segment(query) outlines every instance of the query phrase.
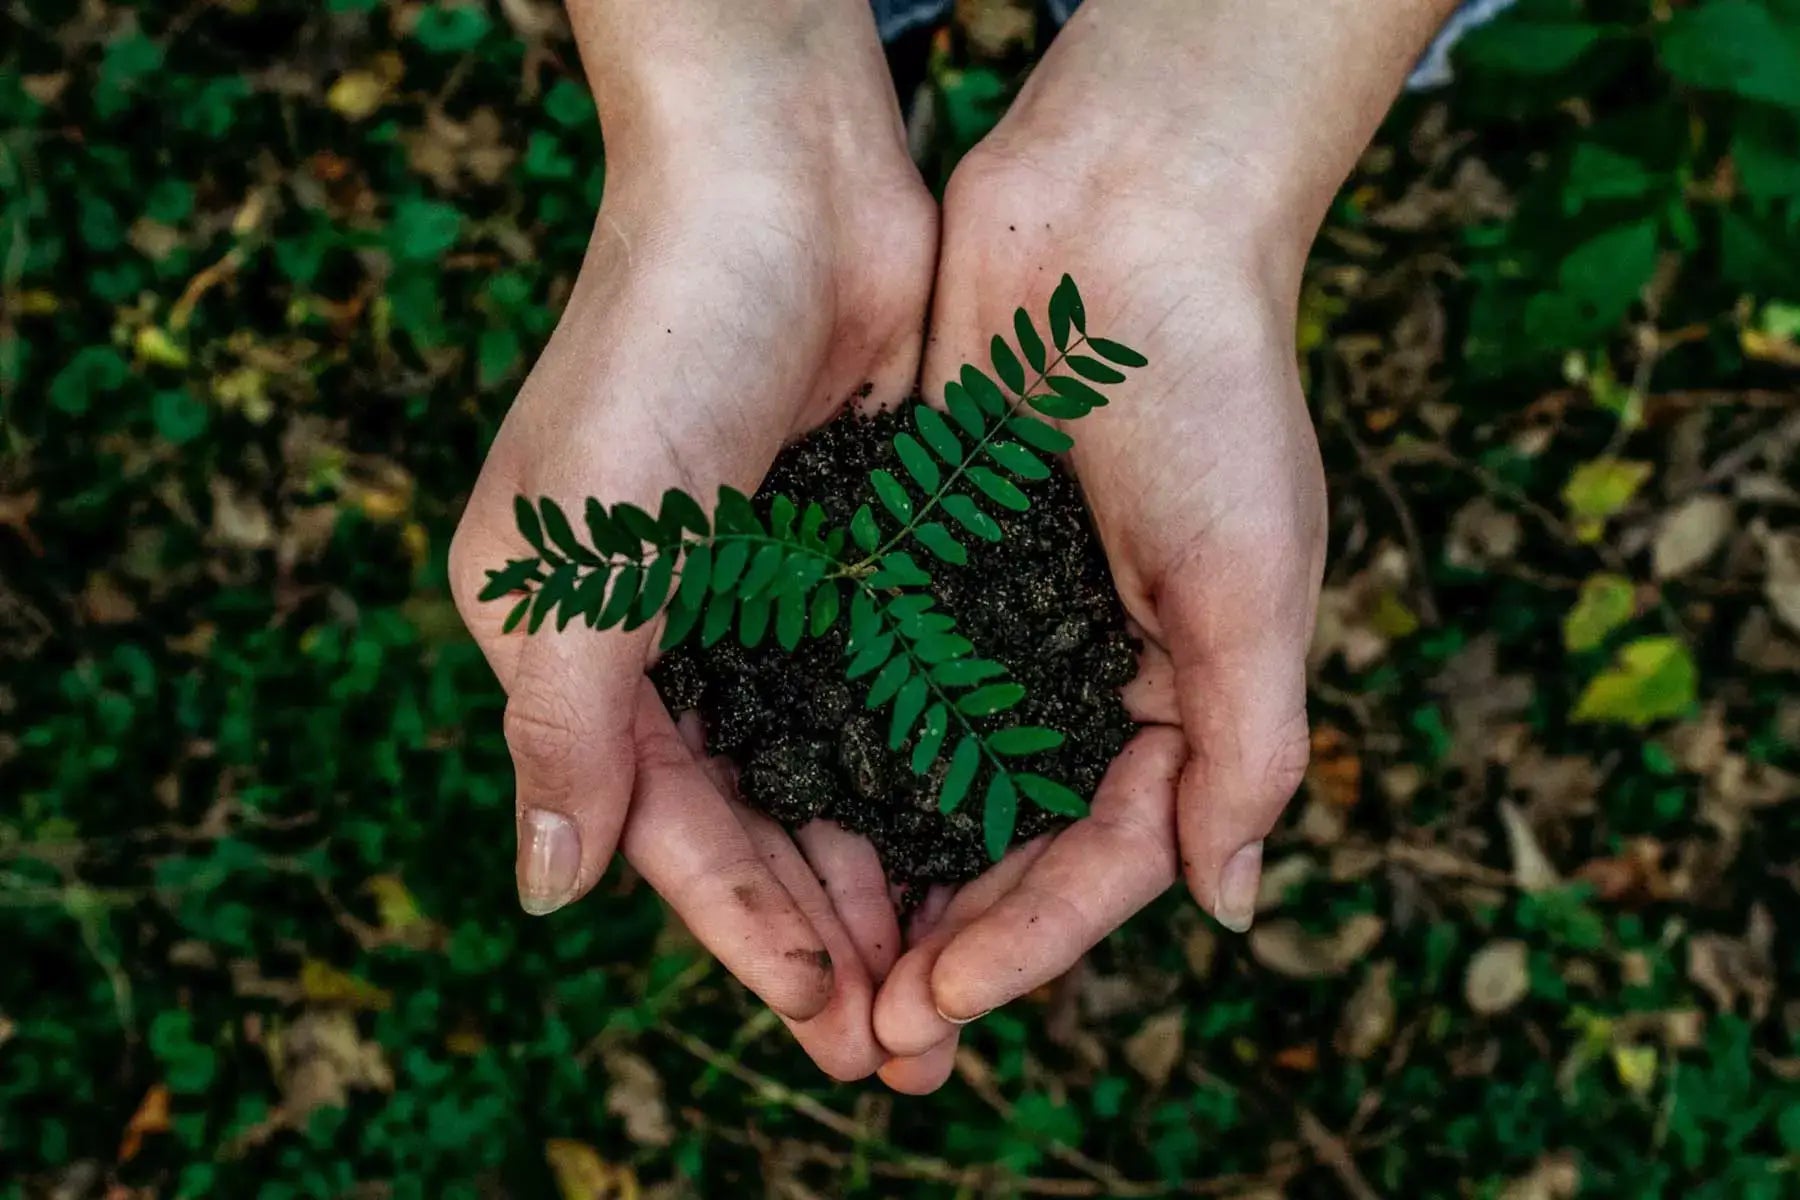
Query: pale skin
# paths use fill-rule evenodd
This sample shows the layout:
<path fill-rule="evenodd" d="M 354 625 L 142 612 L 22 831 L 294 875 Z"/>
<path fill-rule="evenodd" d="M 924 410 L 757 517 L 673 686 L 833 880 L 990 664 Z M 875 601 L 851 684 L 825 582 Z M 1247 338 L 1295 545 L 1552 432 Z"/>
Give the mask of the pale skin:
<path fill-rule="evenodd" d="M 1452 0 L 1089 0 L 1057 37 L 1003 122 L 956 170 L 940 214 L 911 163 L 866 0 L 569 1 L 570 13 L 607 139 L 608 187 L 569 307 L 496 437 L 450 551 L 459 607 L 508 694 L 505 728 L 517 778 L 519 890 L 527 911 L 549 912 L 582 896 L 620 850 L 724 965 L 776 1011 L 827 1074 L 925 1093 L 948 1078 L 961 1023 L 1047 982 L 1178 879 L 1229 929 L 1249 928 L 1265 838 L 1302 777 L 1308 748 L 1303 671 L 1325 554 L 1325 485 L 1291 350 L 1301 266 L 1323 212 Z M 872 847 L 827 821 L 789 833 L 736 802 L 729 765 L 705 759 L 692 719 L 677 727 L 644 677 L 655 632 L 499 634 L 506 606 L 475 603 L 486 570 L 524 552 L 510 515 L 514 494 L 654 502 L 669 485 L 708 495 L 722 482 L 751 491 L 783 443 L 824 422 L 865 381 L 873 404 L 897 403 L 919 382 L 929 398 L 1023 306 L 1039 313 L 1063 271 L 1079 280 L 1093 327 L 1138 346 L 1152 361 L 1077 427 L 1071 461 L 1146 654 L 1126 702 L 1145 727 L 1111 768 L 1086 820 L 1017 848 L 976 882 L 936 892 L 903 932 Z"/>

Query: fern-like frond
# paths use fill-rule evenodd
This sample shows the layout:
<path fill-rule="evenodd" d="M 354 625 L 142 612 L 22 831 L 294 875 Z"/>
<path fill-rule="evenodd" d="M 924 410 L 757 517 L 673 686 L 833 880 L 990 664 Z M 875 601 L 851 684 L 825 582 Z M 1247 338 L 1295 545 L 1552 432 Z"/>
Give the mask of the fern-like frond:
<path fill-rule="evenodd" d="M 913 428 L 892 439 L 898 470 L 877 469 L 870 474 L 871 502 L 860 505 L 846 528 L 827 529 L 823 507 L 774 495 L 764 518 L 745 494 L 722 486 L 711 515 L 679 488 L 665 492 L 655 515 L 633 503 L 585 500 L 581 532 L 552 498 L 515 498 L 515 524 L 532 553 L 489 572 L 481 600 L 512 599 L 504 629 L 565 628 L 577 618 L 596 628 L 637 629 L 663 615 L 663 649 L 696 635 L 704 647 L 730 636 L 750 648 L 772 636 L 785 650 L 826 632 L 849 614 L 845 670 L 851 680 L 868 679 L 867 707 L 891 709 L 888 743 L 897 752 L 912 738 L 911 769 L 923 776 L 949 752 L 937 799 L 943 812 L 956 811 L 986 772 L 983 825 L 987 850 L 997 859 L 1011 841 L 1020 795 L 1051 812 L 1077 817 L 1087 810 L 1079 795 L 1050 779 L 1011 769 L 1007 761 L 1055 750 L 1064 735 L 1043 727 L 1014 725 L 983 734 L 977 727 L 1018 707 L 1026 693 L 999 662 L 982 659 L 926 591 L 933 581 L 927 562 L 969 563 L 973 544 L 1001 541 L 1005 529 L 994 512 L 1024 512 L 1032 502 L 1022 483 L 1045 479 L 1053 469 L 1043 456 L 1066 453 L 1074 442 L 1059 425 L 1109 403 L 1103 391 L 1148 362 L 1136 349 L 1088 333 L 1085 307 L 1072 279 L 1064 275 L 1047 304 L 1048 343 L 1024 308 L 1014 312 L 1011 344 L 999 334 L 989 344 L 990 373 L 970 363 L 944 390 L 944 412 L 920 404 L 912 409 Z"/>

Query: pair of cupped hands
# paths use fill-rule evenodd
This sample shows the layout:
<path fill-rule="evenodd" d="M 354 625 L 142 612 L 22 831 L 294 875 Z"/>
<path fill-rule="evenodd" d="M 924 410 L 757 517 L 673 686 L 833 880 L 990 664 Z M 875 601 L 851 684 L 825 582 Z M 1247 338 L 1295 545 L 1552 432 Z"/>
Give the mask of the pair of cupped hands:
<path fill-rule="evenodd" d="M 960 1025 L 1047 982 L 1180 878 L 1225 927 L 1243 931 L 1253 919 L 1264 839 L 1301 778 L 1308 754 L 1304 670 L 1322 566 L 1326 502 L 1316 443 L 1295 370 L 1293 322 L 1306 231 L 1258 210 L 1267 192 L 1236 157 L 1165 121 L 1138 87 L 1108 85 L 1120 52 L 1103 25 L 1075 22 L 1059 36 L 1002 123 L 956 169 L 939 210 L 915 169 L 867 12 L 853 3 L 787 37 L 724 18 L 685 37 L 674 15 L 616 64 L 583 41 L 607 142 L 608 180 L 591 243 L 561 320 L 494 441 L 451 548 L 451 581 L 462 613 L 508 694 L 503 726 L 517 774 L 518 885 L 527 911 L 547 913 L 584 895 L 619 850 L 714 955 L 782 1018 L 806 1052 L 833 1078 L 880 1077 L 902 1092 L 932 1091 L 951 1073 Z M 728 765 L 708 760 L 694 718 L 672 719 L 645 675 L 658 631 L 501 633 L 507 605 L 476 602 L 486 571 L 526 552 L 512 519 L 514 496 L 653 504 L 669 486 L 709 498 L 721 483 L 753 491 L 782 445 L 831 419 L 867 383 L 866 405 L 895 405 L 918 387 L 934 404 L 964 362 L 979 362 L 1019 305 L 1039 313 L 1065 271 L 1082 287 L 1090 328 L 1139 348 L 1150 361 L 1078 427 L 1068 465 L 1080 482 L 1142 651 L 1141 672 L 1124 697 L 1142 728 L 1111 767 L 1085 819 L 1018 847 L 974 882 L 933 891 L 903 929 L 878 858 L 868 842 L 825 820 L 790 833 L 736 800 Z"/>

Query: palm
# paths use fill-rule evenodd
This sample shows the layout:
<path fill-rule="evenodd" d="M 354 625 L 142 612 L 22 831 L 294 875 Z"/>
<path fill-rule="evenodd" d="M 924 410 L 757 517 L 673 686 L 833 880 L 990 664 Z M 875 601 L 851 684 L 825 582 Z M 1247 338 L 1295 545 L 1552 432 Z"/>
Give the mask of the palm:
<path fill-rule="evenodd" d="M 1052 978 L 1184 873 L 1197 898 L 1218 912 L 1220 874 L 1237 851 L 1261 840 L 1299 779 L 1307 750 L 1303 664 L 1322 567 L 1324 490 L 1316 446 L 1293 365 L 1291 321 L 1271 295 L 1218 268 L 1229 248 L 1170 244 L 1171 214 L 1114 199 L 1097 212 L 1086 196 L 1068 211 L 1026 213 L 1003 198 L 1053 194 L 1056 184 L 1018 159 L 977 160 L 962 167 L 948 192 L 931 352 L 924 370 L 929 392 L 965 361 L 981 361 L 990 334 L 1009 327 L 1014 305 L 1038 309 L 1063 271 L 1080 279 L 1092 326 L 1142 349 L 1151 363 L 1113 391 L 1114 403 L 1079 422 L 1070 464 L 1083 487 L 1127 611 L 1145 638 L 1143 670 L 1126 695 L 1135 716 L 1147 725 L 1110 770 L 1089 818 L 1015 852 L 960 892 L 896 967 L 877 1002 L 876 1032 L 895 1055 L 883 1076 L 902 1090 L 929 1090 L 949 1069 L 956 1019 L 978 1014 Z M 1083 229 L 1063 245 L 1042 230 Z"/>
<path fill-rule="evenodd" d="M 465 617 L 508 692 L 506 731 L 519 781 L 521 896 L 534 912 L 561 906 L 594 885 L 617 846 L 727 967 L 786 1019 L 810 1054 L 833 1076 L 861 1077 L 880 1060 L 869 1023 L 873 993 L 899 942 L 878 859 L 868 843 L 821 822 L 790 835 L 736 802 L 729 773 L 705 758 L 694 737 L 682 737 L 644 676 L 655 630 L 601 638 L 584 629 L 501 632 L 506 606 L 473 601 L 486 570 L 518 555 L 524 544 L 513 528 L 513 497 L 551 496 L 576 509 L 586 495 L 652 505 L 669 486 L 704 493 L 724 483 L 752 491 L 784 442 L 828 420 L 860 384 L 872 382 L 877 400 L 902 397 L 915 376 L 930 265 L 931 209 L 915 178 L 865 197 L 852 235 L 857 252 L 835 259 L 805 242 L 819 215 L 761 179 L 715 177 L 705 195 L 689 191 L 676 211 L 624 184 L 609 191 L 593 244 L 559 327 L 504 422 L 478 480 L 452 550 L 453 583 Z M 545 821 L 576 832 L 573 851 L 536 832 Z"/>

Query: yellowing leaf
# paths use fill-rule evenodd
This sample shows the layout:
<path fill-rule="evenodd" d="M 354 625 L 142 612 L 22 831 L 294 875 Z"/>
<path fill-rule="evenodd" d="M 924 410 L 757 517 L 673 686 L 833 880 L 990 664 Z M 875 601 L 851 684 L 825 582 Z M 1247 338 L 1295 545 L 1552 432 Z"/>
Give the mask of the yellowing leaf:
<path fill-rule="evenodd" d="M 1636 613 L 1635 587 L 1629 579 L 1618 575 L 1603 573 L 1594 575 L 1582 583 L 1575 606 L 1565 617 L 1563 627 L 1565 646 L 1572 651 L 1585 651 L 1600 645 L 1607 635 L 1631 619 Z"/>
<path fill-rule="evenodd" d="M 1400 598 L 1391 591 L 1383 591 L 1377 596 L 1370 618 L 1370 624 L 1378 632 L 1391 641 L 1407 637 L 1419 629 L 1419 619 Z"/>
<path fill-rule="evenodd" d="M 384 84 L 373 73 L 358 70 L 344 73 L 332 85 L 327 94 L 327 102 L 331 109 L 351 121 L 359 121 L 367 118 L 381 107 L 386 91 Z"/>
<path fill-rule="evenodd" d="M 143 361 L 174 368 L 184 368 L 190 360 L 187 351 L 174 341 L 167 331 L 155 325 L 147 325 L 140 328 L 135 335 L 134 348 L 137 355 Z"/>
<path fill-rule="evenodd" d="M 640 1193 L 635 1173 L 629 1165 L 614 1166 L 602 1158 L 590 1145 L 571 1139 L 550 1139 L 545 1145 L 546 1160 L 554 1177 L 561 1200 L 638 1200 Z"/>
<path fill-rule="evenodd" d="M 1680 715 L 1696 700 L 1697 672 L 1689 651 L 1679 640 L 1669 637 L 1647 637 L 1632 642 L 1623 647 L 1612 666 L 1591 681 L 1579 699 L 1572 718 L 1579 722 L 1624 724 L 1640 728 L 1658 720 Z"/>
<path fill-rule="evenodd" d="M 308 958 L 303 963 L 299 982 L 306 999 L 316 1002 L 343 1005 L 350 1008 L 378 1011 L 387 1010 L 392 1004 L 392 994 L 321 960 Z"/>
<path fill-rule="evenodd" d="M 1741 348 L 1748 357 L 1791 367 L 1800 367 L 1800 346 L 1790 339 L 1757 329 L 1743 329 L 1740 334 Z"/>
<path fill-rule="evenodd" d="M 41 289 L 27 289 L 17 294 L 15 301 L 17 315 L 22 316 L 45 316 L 55 314 L 60 309 L 60 302 L 54 293 Z"/>
<path fill-rule="evenodd" d="M 1576 518 L 1576 533 L 1585 541 L 1598 540 L 1606 520 L 1621 511 L 1653 472 L 1650 463 L 1607 458 L 1602 458 L 1578 466 L 1565 486 L 1562 495 L 1571 515 Z"/>
<path fill-rule="evenodd" d="M 430 923 L 400 878 L 393 875 L 379 875 L 368 880 L 363 888 L 374 898 L 380 925 L 385 932 L 401 936 Z"/>
<path fill-rule="evenodd" d="M 1633 1093 L 1640 1096 L 1646 1095 L 1654 1084 L 1658 1068 L 1658 1056 L 1656 1048 L 1651 1045 L 1615 1045 L 1611 1051 L 1611 1056 L 1620 1081 Z"/>

